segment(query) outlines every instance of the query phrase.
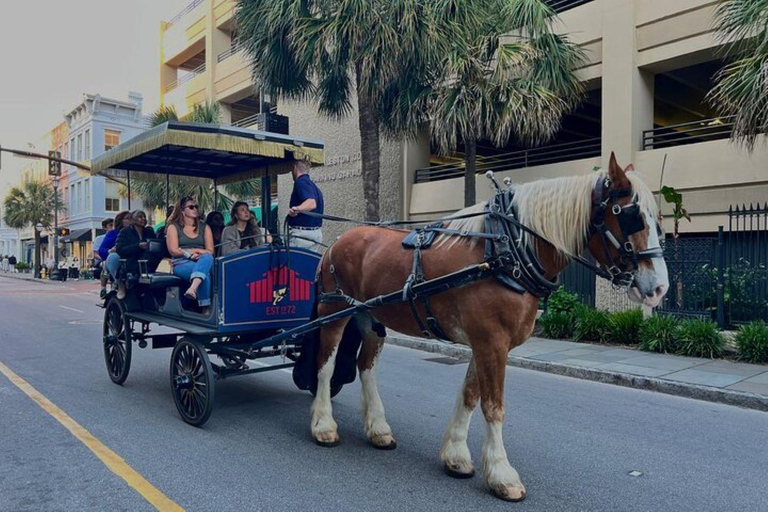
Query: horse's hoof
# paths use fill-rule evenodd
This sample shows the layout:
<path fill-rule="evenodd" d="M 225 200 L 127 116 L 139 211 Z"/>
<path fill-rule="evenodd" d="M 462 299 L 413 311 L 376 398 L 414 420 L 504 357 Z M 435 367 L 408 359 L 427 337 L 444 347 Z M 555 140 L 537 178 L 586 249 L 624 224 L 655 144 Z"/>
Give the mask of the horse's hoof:
<path fill-rule="evenodd" d="M 499 485 L 491 488 L 492 493 L 498 498 L 510 502 L 519 502 L 524 500 L 526 496 L 525 489 L 521 486 Z"/>
<path fill-rule="evenodd" d="M 382 436 L 376 436 L 372 438 L 369 438 L 369 442 L 374 448 L 387 451 L 397 449 L 397 443 L 395 439 L 390 435 L 384 435 Z"/>
<path fill-rule="evenodd" d="M 470 468 L 470 472 L 460 471 L 461 467 L 458 463 L 452 466 L 448 464 L 444 464 L 444 469 L 446 474 L 451 477 L 457 479 L 469 479 L 474 477 L 475 473 L 474 468 Z"/>
<path fill-rule="evenodd" d="M 313 435 L 313 438 L 316 444 L 323 447 L 330 448 L 338 446 L 340 443 L 340 439 L 338 434 L 326 433 L 320 433 L 318 438 Z"/>

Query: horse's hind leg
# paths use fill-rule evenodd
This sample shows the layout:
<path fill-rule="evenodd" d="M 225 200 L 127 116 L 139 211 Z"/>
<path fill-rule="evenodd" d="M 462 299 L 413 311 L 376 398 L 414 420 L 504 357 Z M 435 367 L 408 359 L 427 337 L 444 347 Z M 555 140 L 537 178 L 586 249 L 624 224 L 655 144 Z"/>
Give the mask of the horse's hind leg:
<path fill-rule="evenodd" d="M 481 400 L 481 406 L 486 422 L 486 436 L 483 446 L 483 469 L 485 481 L 497 497 L 507 501 L 520 501 L 526 497 L 525 489 L 516 470 L 509 463 L 503 441 L 502 430 L 504 418 L 504 384 L 509 340 L 498 335 L 479 348 L 485 350 L 473 350 L 476 361 L 476 368 Z"/>
<path fill-rule="evenodd" d="M 331 393 L 331 379 L 334 373 L 336 356 L 344 329 L 349 319 L 345 318 L 323 326 L 320 331 L 320 348 L 318 354 L 318 384 L 316 394 L 311 409 L 311 432 L 313 437 L 318 444 L 329 447 L 336 446 L 339 442 L 339 436 L 337 430 L 337 425 L 332 416 Z"/>
<path fill-rule="evenodd" d="M 376 380 L 376 371 L 379 358 L 384 342 L 384 337 L 380 337 L 377 332 L 373 329 L 371 316 L 366 315 L 358 315 L 355 320 L 358 324 L 363 337 L 361 349 L 357 361 L 362 387 L 362 403 L 365 434 L 370 442 L 375 448 L 388 450 L 396 448 L 396 443 L 389 425 L 386 420 L 383 405 L 378 390 Z"/>
<path fill-rule="evenodd" d="M 453 416 L 445 432 L 443 445 L 440 452 L 440 457 L 447 475 L 457 478 L 471 478 L 475 472 L 467 442 L 468 431 L 471 417 L 479 399 L 479 390 L 474 356 L 470 361 L 465 380 L 457 398 Z"/>

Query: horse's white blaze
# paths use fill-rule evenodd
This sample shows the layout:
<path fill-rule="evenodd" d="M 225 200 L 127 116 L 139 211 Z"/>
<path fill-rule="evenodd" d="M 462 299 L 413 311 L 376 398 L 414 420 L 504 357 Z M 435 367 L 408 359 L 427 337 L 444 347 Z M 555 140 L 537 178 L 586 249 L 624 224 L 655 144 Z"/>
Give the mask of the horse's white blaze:
<path fill-rule="evenodd" d="M 502 422 L 487 422 L 486 427 L 486 437 L 483 447 L 483 470 L 485 481 L 489 486 L 494 487 L 500 485 L 518 487 L 522 490 L 523 486 L 518 473 L 509 463 L 503 442 L 502 431 Z"/>
<path fill-rule="evenodd" d="M 338 348 L 338 345 L 332 352 L 328 360 L 319 371 L 318 376 L 318 386 L 315 398 L 311 408 L 311 430 L 313 435 L 317 434 L 330 432 L 335 433 L 337 429 L 337 425 L 332 416 L 332 412 L 330 382 L 334 372 L 335 366 L 335 360 Z"/>
<path fill-rule="evenodd" d="M 644 267 L 640 267 L 635 278 L 635 284 L 630 291 L 630 298 L 647 306 L 654 307 L 658 305 L 669 288 L 669 284 L 668 271 L 665 262 L 663 258 L 654 258 L 650 260 L 652 265 L 651 268 Z M 648 240 L 647 249 L 655 249 L 660 248 L 660 242 L 653 217 L 647 211 L 644 212 L 646 223 L 648 227 Z"/>
<path fill-rule="evenodd" d="M 360 373 L 360 377 L 362 386 L 362 397 L 364 417 L 364 424 L 366 435 L 370 438 L 378 437 L 392 434 L 391 429 L 386 420 L 382 401 L 378 392 L 376 381 L 376 359 L 371 368 Z"/>
<path fill-rule="evenodd" d="M 472 467 L 471 455 L 467 443 L 468 431 L 473 411 L 465 406 L 464 391 L 464 385 L 460 391 L 457 398 L 452 418 L 445 432 L 443 445 L 440 452 L 440 457 L 444 464 L 448 465 L 453 469 L 457 468 L 469 471 Z"/>

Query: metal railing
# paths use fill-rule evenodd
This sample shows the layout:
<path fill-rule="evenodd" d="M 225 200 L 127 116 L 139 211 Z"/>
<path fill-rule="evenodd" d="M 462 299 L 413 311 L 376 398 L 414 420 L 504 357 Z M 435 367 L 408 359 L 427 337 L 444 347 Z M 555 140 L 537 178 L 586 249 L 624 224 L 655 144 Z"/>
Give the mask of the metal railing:
<path fill-rule="evenodd" d="M 217 57 L 217 64 L 237 53 L 244 48 L 244 43 L 240 42 L 235 43 L 234 41 L 230 48 L 224 52 L 220 53 Z"/>
<path fill-rule="evenodd" d="M 243 128 L 255 126 L 256 131 L 264 131 L 264 127 L 265 119 L 263 114 L 257 113 L 232 123 L 232 126 Z"/>
<path fill-rule="evenodd" d="M 523 150 L 492 156 L 478 157 L 476 172 L 483 173 L 489 170 L 500 171 L 575 160 L 585 158 L 600 156 L 601 152 L 601 139 L 597 137 L 578 141 Z M 462 177 L 465 171 L 464 161 L 459 164 L 452 163 L 422 168 L 415 171 L 415 183 L 422 183 Z"/>
<path fill-rule="evenodd" d="M 185 7 L 177 14 L 170 20 L 166 23 L 166 28 L 178 22 L 187 14 L 193 10 L 204 1 L 202 0 L 194 0 Z"/>
<path fill-rule="evenodd" d="M 728 138 L 732 133 L 734 116 L 722 117 L 666 126 L 649 130 L 643 131 L 642 150 L 656 149 Z"/>
<path fill-rule="evenodd" d="M 169 83 L 166 87 L 165 92 L 168 92 L 189 81 L 195 77 L 200 75 L 206 71 L 206 66 L 204 62 L 203 64 L 179 77 L 176 81 Z"/>
<path fill-rule="evenodd" d="M 594 0 L 547 0 L 546 2 L 554 11 L 559 13 L 590 2 Z"/>

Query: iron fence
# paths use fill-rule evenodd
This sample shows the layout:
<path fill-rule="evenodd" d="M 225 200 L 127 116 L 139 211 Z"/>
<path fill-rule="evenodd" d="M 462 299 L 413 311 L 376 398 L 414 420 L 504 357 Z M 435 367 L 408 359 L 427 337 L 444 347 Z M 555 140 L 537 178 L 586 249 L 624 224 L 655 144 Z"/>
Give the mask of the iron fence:
<path fill-rule="evenodd" d="M 531 166 L 555 163 L 600 156 L 601 152 L 601 139 L 598 137 L 572 142 L 516 151 L 498 155 L 478 157 L 476 168 L 476 173 L 484 173 L 489 170 L 499 171 L 523 168 Z M 464 176 L 465 169 L 463 162 L 459 164 L 453 163 L 422 168 L 415 171 L 415 183 L 423 183 L 456 178 Z"/>
<path fill-rule="evenodd" d="M 184 74 L 179 77 L 176 81 L 169 83 L 166 87 L 165 92 L 169 92 L 179 86 L 189 81 L 195 77 L 202 74 L 206 71 L 206 64 L 204 63 L 192 70 L 191 70 Z"/>
<path fill-rule="evenodd" d="M 559 13 L 581 5 L 594 1 L 595 0 L 547 0 L 546 2 L 554 11 Z"/>
<path fill-rule="evenodd" d="M 193 10 L 204 1 L 202 0 L 194 0 L 184 8 L 166 23 L 166 28 L 178 22 L 187 14 Z"/>

